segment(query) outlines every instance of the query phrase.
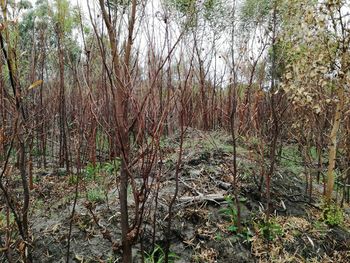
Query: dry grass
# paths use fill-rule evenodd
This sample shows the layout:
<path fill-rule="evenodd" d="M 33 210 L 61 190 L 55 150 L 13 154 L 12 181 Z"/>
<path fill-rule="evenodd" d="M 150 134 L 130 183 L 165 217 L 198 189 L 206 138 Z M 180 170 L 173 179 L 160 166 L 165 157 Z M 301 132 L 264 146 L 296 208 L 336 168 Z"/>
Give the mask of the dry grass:
<path fill-rule="evenodd" d="M 259 233 L 252 238 L 252 254 L 259 260 L 256 262 L 265 263 L 285 263 L 289 262 L 298 263 L 306 262 L 311 263 L 346 262 L 350 262 L 350 251 L 339 252 L 335 251 L 333 255 L 321 255 L 307 259 L 302 256 L 303 249 L 316 249 L 316 239 L 320 238 L 325 229 L 316 227 L 315 220 L 321 218 L 321 211 L 314 210 L 312 211 L 313 215 L 308 222 L 307 219 L 299 217 L 290 217 L 278 216 L 273 219 L 281 226 L 284 234 L 269 242 Z M 296 245 L 300 243 L 300 239 L 303 239 L 304 247 L 298 246 Z"/>

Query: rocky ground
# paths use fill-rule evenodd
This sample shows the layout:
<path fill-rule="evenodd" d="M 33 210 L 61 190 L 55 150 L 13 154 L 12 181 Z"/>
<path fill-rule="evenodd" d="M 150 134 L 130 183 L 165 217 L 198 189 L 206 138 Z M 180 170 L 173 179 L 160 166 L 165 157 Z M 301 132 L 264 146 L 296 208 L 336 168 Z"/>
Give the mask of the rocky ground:
<path fill-rule="evenodd" d="M 238 148 L 239 196 L 242 220 L 242 232 L 238 233 L 236 226 L 236 208 L 233 197 L 231 165 L 232 161 L 230 137 L 223 132 L 205 133 L 195 130 L 191 130 L 186 133 L 183 163 L 180 174 L 179 195 L 174 208 L 171 251 L 175 262 L 344 262 L 350 262 L 350 224 L 348 207 L 344 208 L 344 220 L 339 226 L 331 227 L 324 222 L 321 197 L 322 186 L 315 184 L 311 201 L 305 194 L 305 178 L 299 174 L 302 170 L 296 161 L 280 161 L 272 181 L 271 195 L 273 212 L 269 227 L 264 223 L 266 199 L 263 186 L 260 192 L 257 185 L 260 180 L 261 165 L 257 161 L 255 141 L 240 139 Z M 92 178 L 86 170 L 79 192 L 75 215 L 72 222 L 71 260 L 77 262 L 119 262 L 120 255 L 113 253 L 113 249 L 117 250 L 115 242 L 120 238 L 118 203 L 114 176 L 107 166 Z M 66 262 L 67 239 L 73 203 L 76 177 L 50 171 L 46 172 L 37 173 L 30 221 L 34 239 L 35 262 Z M 156 215 L 152 210 L 145 218 L 145 225 L 141 236 L 146 262 L 156 262 L 162 255 L 168 203 L 174 191 L 175 179 L 174 175 L 179 139 L 175 136 L 163 142 L 168 154 L 164 157 L 164 174 L 161 181 Z M 138 243 L 133 250 L 134 262 L 141 262 L 141 247 Z M 152 228 L 156 218 L 156 228 L 155 239 L 158 246 L 151 252 Z M 288 160 L 293 159 L 295 156 L 287 156 Z M 155 199 L 151 195 L 150 204 Z M 130 202 L 131 209 L 134 202 Z M 287 155 L 292 151 L 286 151 Z"/>

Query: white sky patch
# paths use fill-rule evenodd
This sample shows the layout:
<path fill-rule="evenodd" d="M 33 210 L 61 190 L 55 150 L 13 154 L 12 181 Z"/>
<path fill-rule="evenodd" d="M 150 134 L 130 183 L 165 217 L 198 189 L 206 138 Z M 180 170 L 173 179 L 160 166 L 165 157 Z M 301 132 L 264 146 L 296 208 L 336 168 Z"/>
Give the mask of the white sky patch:
<path fill-rule="evenodd" d="M 167 37 L 165 20 L 168 12 L 160 0 L 142 0 L 139 5 L 144 4 L 144 11 L 140 5 L 137 17 L 137 22 L 134 34 L 134 49 L 139 55 L 139 62 L 141 67 L 147 64 L 147 56 L 150 51 L 160 58 L 165 59 L 170 48 L 174 45 L 178 38 L 181 30 L 178 21 L 173 21 L 168 24 L 169 43 L 165 42 Z M 207 73 L 207 79 L 219 86 L 224 86 L 229 83 L 231 62 L 230 49 L 232 42 L 227 29 L 222 33 L 214 35 L 212 30 L 207 28 L 200 32 L 200 35 L 197 40 L 200 51 L 200 55 Z M 92 17 L 98 26 L 99 34 L 103 31 L 106 35 L 106 28 L 102 29 L 102 18 L 98 0 L 73 0 L 69 2 L 73 7 L 78 5 L 81 9 L 83 22 L 92 28 L 88 8 L 88 2 L 91 9 Z M 189 32 L 182 40 L 174 52 L 172 59 L 173 64 L 180 60 L 184 63 L 184 59 L 190 60 L 194 42 L 193 36 Z M 237 59 L 241 63 L 246 64 L 249 58 L 254 58 L 259 47 L 250 41 L 246 43 L 245 50 L 235 47 L 235 52 Z M 82 48 L 83 44 L 80 28 L 73 31 L 74 38 Z M 127 32 L 127 23 L 128 17 L 124 14 L 123 28 L 121 35 L 121 39 L 125 39 Z M 241 82 L 246 80 L 242 73 L 238 75 Z M 49 3 L 54 4 L 56 0 L 49 0 Z M 36 0 L 30 0 L 34 7 Z M 196 56 L 194 62 L 198 63 Z M 239 35 L 240 31 L 235 33 Z"/>

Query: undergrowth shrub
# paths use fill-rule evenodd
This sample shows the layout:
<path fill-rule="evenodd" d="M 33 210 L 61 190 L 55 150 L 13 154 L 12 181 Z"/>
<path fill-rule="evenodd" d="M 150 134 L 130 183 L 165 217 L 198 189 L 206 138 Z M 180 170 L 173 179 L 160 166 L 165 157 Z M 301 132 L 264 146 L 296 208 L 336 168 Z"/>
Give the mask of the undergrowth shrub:
<path fill-rule="evenodd" d="M 333 227 L 333 226 L 337 226 L 341 225 L 344 221 L 344 217 L 343 210 L 336 204 L 331 204 L 329 205 L 325 205 L 323 209 L 323 219 L 326 224 Z"/>
<path fill-rule="evenodd" d="M 272 219 L 269 220 L 271 221 L 264 221 L 259 224 L 259 230 L 263 237 L 267 240 L 272 241 L 278 237 L 283 235 L 283 231 L 281 226 L 276 222 Z"/>
<path fill-rule="evenodd" d="M 121 163 L 119 158 L 116 159 L 111 161 L 105 162 L 97 162 L 95 165 L 91 163 L 88 163 L 85 169 L 85 176 L 86 180 L 91 181 L 96 181 L 98 177 L 99 177 L 101 173 L 105 173 L 108 175 L 112 175 L 116 173 L 119 169 Z"/>
<path fill-rule="evenodd" d="M 87 197 L 88 201 L 92 202 L 93 203 L 99 203 L 103 202 L 105 198 L 105 194 L 103 190 L 101 188 L 97 187 L 95 188 L 89 189 L 87 193 Z"/>

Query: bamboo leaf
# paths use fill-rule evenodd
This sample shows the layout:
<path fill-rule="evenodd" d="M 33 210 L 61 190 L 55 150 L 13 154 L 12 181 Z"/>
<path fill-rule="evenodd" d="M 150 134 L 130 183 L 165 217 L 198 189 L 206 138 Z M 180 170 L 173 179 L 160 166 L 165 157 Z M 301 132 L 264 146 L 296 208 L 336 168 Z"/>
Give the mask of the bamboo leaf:
<path fill-rule="evenodd" d="M 306 236 L 308 240 L 312 246 L 313 247 L 315 247 L 313 240 L 307 235 Z"/>
<path fill-rule="evenodd" d="M 30 90 L 36 87 L 41 85 L 43 82 L 43 80 L 38 80 L 36 81 L 29 86 L 28 90 Z"/>

